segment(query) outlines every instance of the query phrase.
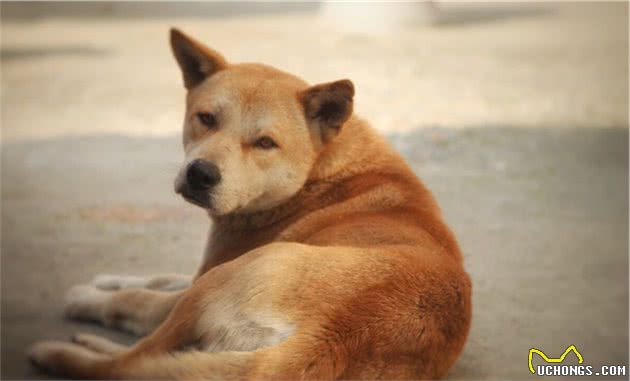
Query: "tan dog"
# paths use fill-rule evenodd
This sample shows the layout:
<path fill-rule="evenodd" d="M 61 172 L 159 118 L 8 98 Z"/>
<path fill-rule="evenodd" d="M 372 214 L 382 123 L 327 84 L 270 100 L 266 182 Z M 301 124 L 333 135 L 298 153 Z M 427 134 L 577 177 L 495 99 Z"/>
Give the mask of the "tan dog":
<path fill-rule="evenodd" d="M 453 234 L 444 223 L 434 199 L 396 152 L 352 111 L 354 88 L 349 79 L 313 86 L 294 76 L 261 64 L 228 64 L 222 56 L 174 29 L 170 40 L 188 91 L 183 138 L 186 160 L 175 182 L 176 191 L 195 204 L 207 209 L 214 222 L 201 268 L 189 289 L 187 280 L 172 275 L 149 279 L 108 276 L 97 277 L 92 285 L 74 287 L 69 293 L 66 312 L 70 317 L 93 320 L 140 334 L 151 334 L 129 349 L 94 335 L 76 335 L 72 342 L 39 342 L 32 347 L 29 356 L 36 365 L 56 375 L 79 378 L 144 379 L 292 380 L 311 379 L 428 379 L 444 377 L 464 346 L 471 319 L 471 283 L 463 268 L 461 254 Z"/>

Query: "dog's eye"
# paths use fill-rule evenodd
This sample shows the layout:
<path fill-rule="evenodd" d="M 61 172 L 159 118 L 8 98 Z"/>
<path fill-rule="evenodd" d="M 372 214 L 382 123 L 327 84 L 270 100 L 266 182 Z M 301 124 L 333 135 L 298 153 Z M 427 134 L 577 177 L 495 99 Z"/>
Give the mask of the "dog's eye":
<path fill-rule="evenodd" d="M 202 124 L 203 124 L 209 129 L 216 127 L 217 121 L 215 115 L 211 113 L 201 112 L 197 114 L 197 117 Z"/>
<path fill-rule="evenodd" d="M 264 136 L 256 140 L 254 144 L 255 147 L 268 150 L 268 149 L 277 148 L 278 146 L 276 142 L 268 136 Z"/>

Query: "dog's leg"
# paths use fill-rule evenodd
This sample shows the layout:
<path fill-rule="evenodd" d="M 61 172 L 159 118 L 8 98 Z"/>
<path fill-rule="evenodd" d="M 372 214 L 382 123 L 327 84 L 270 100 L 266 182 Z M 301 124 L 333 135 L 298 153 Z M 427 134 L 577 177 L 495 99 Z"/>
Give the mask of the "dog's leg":
<path fill-rule="evenodd" d="M 119 354 L 130 348 L 121 344 L 115 343 L 108 339 L 104 337 L 85 333 L 80 333 L 72 336 L 71 341 L 74 343 L 91 350 L 95 352 L 111 355 Z"/>
<path fill-rule="evenodd" d="M 136 379 L 209 380 L 253 380 L 276 379 L 330 380 L 335 379 L 341 375 L 346 365 L 346 360 L 342 355 L 330 352 L 329 342 L 319 342 L 315 335 L 305 335 L 295 336 L 278 345 L 249 352 L 230 351 L 224 352 L 204 352 L 196 350 L 182 350 L 183 343 L 190 339 L 191 327 L 188 323 L 175 318 L 167 322 L 157 331 L 130 349 L 111 356 L 95 352 L 75 344 L 56 341 L 48 341 L 38 342 L 29 349 L 28 357 L 35 366 L 47 372 L 58 376 L 79 379 Z"/>
<path fill-rule="evenodd" d="M 190 287 L 192 281 L 192 277 L 188 275 L 178 274 L 165 274 L 148 277 L 125 275 L 99 274 L 92 280 L 91 284 L 99 289 L 108 290 L 116 290 L 130 288 L 145 288 L 164 291 L 173 291 L 182 290 Z"/>
<path fill-rule="evenodd" d="M 199 344 L 199 328 L 207 328 L 203 309 L 211 308 L 202 303 L 207 300 L 206 287 L 196 293 L 184 295 L 169 318 L 152 334 L 128 350 L 115 351 L 113 357 L 75 344 L 53 341 L 38 342 L 29 350 L 29 357 L 35 366 L 59 376 L 83 379 L 186 379 L 229 380 L 294 379 L 334 379 L 340 375 L 345 366 L 345 358 L 329 351 L 329 342 L 319 343 L 322 333 L 295 335 L 276 345 L 254 351 L 240 351 L 208 352 L 188 349 L 190 345 Z M 102 348 L 103 339 L 89 338 L 90 342 Z"/>
<path fill-rule="evenodd" d="M 90 350 L 75 344 L 56 341 L 44 341 L 37 343 L 31 347 L 28 353 L 28 357 L 32 364 L 43 371 L 57 376 L 78 379 L 142 379 L 153 380 L 158 379 L 185 380 L 225 380 L 248 379 L 248 374 L 251 370 L 255 356 L 255 352 L 233 352 L 211 353 L 195 351 L 179 351 L 152 353 L 144 353 L 136 351 L 111 357 Z"/>
<path fill-rule="evenodd" d="M 138 288 L 127 289 L 116 291 L 105 291 L 89 285 L 80 285 L 71 288 L 66 297 L 65 313 L 67 317 L 80 320 L 96 321 L 104 325 L 116 328 L 139 335 L 144 335 L 154 330 L 159 324 L 163 322 L 184 291 L 165 292 Z"/>
<path fill-rule="evenodd" d="M 277 282 L 288 270 L 296 270 L 301 274 L 309 274 L 303 270 L 313 263 L 321 265 L 331 261 L 328 249 L 295 244 L 276 244 L 266 246 L 215 268 L 196 280 L 192 287 L 177 297 L 177 302 L 169 316 L 155 331 L 128 350 L 109 357 L 70 343 L 46 342 L 36 344 L 30 354 L 35 364 L 61 376 L 86 379 L 213 379 L 217 380 L 308 379 L 335 379 L 341 377 L 347 366 L 348 354 L 342 335 L 331 334 L 330 327 L 322 328 L 317 324 L 301 324 L 290 317 L 311 314 L 306 308 L 312 304 L 286 303 L 282 296 L 309 289 L 311 284 L 316 283 L 317 275 L 294 277 L 283 282 Z M 118 302 L 118 311 L 132 307 L 135 314 L 157 292 L 144 289 L 130 289 L 111 293 L 89 286 L 80 292 L 105 305 L 96 311 L 102 314 L 119 298 L 129 298 Z M 334 270 L 350 273 L 358 261 L 348 261 L 347 257 L 337 262 Z M 319 292 L 335 294 L 337 288 L 326 288 L 330 283 L 320 283 Z M 209 348 L 217 352 L 200 351 Z"/>

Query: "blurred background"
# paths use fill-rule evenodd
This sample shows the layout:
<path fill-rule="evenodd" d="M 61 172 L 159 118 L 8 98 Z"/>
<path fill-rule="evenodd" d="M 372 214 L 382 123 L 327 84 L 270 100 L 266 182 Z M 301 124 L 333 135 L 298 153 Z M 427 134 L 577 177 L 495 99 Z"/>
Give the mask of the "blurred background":
<path fill-rule="evenodd" d="M 63 293 L 73 284 L 87 282 L 98 273 L 146 274 L 196 271 L 209 224 L 203 211 L 179 199 L 171 189 L 175 173 L 183 158 L 179 133 L 185 105 L 181 76 L 168 46 L 168 29 L 173 25 L 207 43 L 234 62 L 258 61 L 289 71 L 315 83 L 350 77 L 357 89 L 355 110 L 392 141 L 435 194 L 460 241 L 474 285 L 474 320 L 468 345 L 449 377 L 455 379 L 530 379 L 526 356 L 532 346 L 556 357 L 570 344 L 577 345 L 587 365 L 628 365 L 628 4 L 624 2 L 461 3 L 437 1 L 408 3 L 91 2 L 1 2 L 1 150 L 2 379 L 43 378 L 26 363 L 23 352 L 32 341 L 44 338 L 64 339 L 77 330 L 95 332 L 129 344 L 134 338 L 89 325 L 62 319 Z"/>

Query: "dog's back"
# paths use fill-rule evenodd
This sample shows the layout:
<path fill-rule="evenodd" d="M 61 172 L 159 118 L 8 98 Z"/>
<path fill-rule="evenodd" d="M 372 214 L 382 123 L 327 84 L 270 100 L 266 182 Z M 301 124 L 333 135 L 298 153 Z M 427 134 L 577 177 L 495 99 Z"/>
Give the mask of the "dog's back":
<path fill-rule="evenodd" d="M 354 117 L 344 125 L 340 134 L 320 156 L 304 188 L 288 202 L 276 208 L 253 214 L 233 215 L 216 219 L 210 249 L 207 254 L 208 268 L 234 258 L 256 247 L 276 241 L 298 242 L 322 246 L 338 245 L 362 247 L 371 247 L 395 245 L 414 246 L 441 252 L 457 261 L 461 261 L 461 253 L 452 233 L 443 221 L 440 210 L 431 194 L 397 153 L 362 119 Z"/>

